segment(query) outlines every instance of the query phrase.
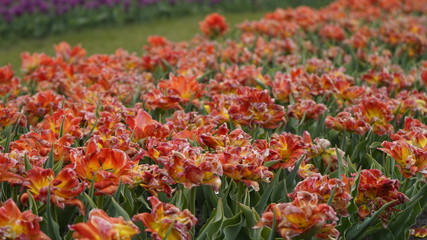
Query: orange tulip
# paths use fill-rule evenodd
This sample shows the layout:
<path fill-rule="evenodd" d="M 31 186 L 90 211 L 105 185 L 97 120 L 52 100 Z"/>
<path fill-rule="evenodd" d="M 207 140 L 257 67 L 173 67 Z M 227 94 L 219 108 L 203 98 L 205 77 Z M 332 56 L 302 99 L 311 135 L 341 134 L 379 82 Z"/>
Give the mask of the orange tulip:
<path fill-rule="evenodd" d="M 26 116 L 18 111 L 18 107 L 16 106 L 10 105 L 4 105 L 0 102 L 0 130 L 6 127 L 17 123 L 21 126 L 26 126 L 27 122 L 26 121 Z"/>
<path fill-rule="evenodd" d="M 286 123 L 284 116 L 285 112 L 283 106 L 277 105 L 266 90 L 262 91 L 254 88 L 244 87 L 239 87 L 236 92 L 237 96 L 233 99 L 228 110 L 228 113 L 233 121 L 239 124 L 252 127 L 256 125 L 266 128 L 277 128 L 282 124 Z"/>
<path fill-rule="evenodd" d="M 406 202 L 410 200 L 402 193 L 398 191 L 401 183 L 397 180 L 393 180 L 385 176 L 377 169 L 372 169 L 368 170 L 362 170 L 360 177 L 360 181 L 358 187 L 358 194 L 355 199 L 355 203 L 358 207 L 358 213 L 360 218 L 363 219 L 381 208 L 385 204 L 392 201 L 397 200 L 387 208 L 380 216 L 380 217 L 384 225 L 387 223 L 389 216 L 394 209 L 393 207 Z"/>
<path fill-rule="evenodd" d="M 307 178 L 302 181 L 298 183 L 293 192 L 288 196 L 292 199 L 295 199 L 299 191 L 304 191 L 316 194 L 318 198 L 319 203 L 327 203 L 332 193 L 335 188 L 335 192 L 333 196 L 331 205 L 339 216 L 348 216 L 347 208 L 350 203 L 351 196 L 345 183 L 335 178 L 330 179 L 328 176 L 317 175 L 317 176 Z"/>
<path fill-rule="evenodd" d="M 71 226 L 70 225 L 70 229 L 74 231 L 73 238 L 79 240 L 131 240 L 134 235 L 140 232 L 139 228 L 131 221 L 126 221 L 121 217 L 116 218 L 108 216 L 103 210 L 99 209 L 94 209 L 90 211 L 88 221 L 85 223 L 78 223 Z"/>
<path fill-rule="evenodd" d="M 394 134 L 389 135 L 393 141 L 400 140 L 404 140 L 408 142 L 410 144 L 418 148 L 422 149 L 426 147 L 427 145 L 427 125 L 423 124 L 421 121 L 412 118 L 406 117 L 404 121 L 404 127 L 398 131 Z"/>
<path fill-rule="evenodd" d="M 193 101 L 201 97 L 204 93 L 203 88 L 204 90 L 204 85 L 199 83 L 196 79 L 196 76 L 191 77 L 181 76 L 176 76 L 170 73 L 169 80 L 163 81 L 158 84 L 159 88 L 167 91 L 169 96 L 179 96 L 181 102 L 185 104 L 193 100 Z"/>
<path fill-rule="evenodd" d="M 133 181 L 134 183 L 139 185 L 148 191 L 152 196 L 158 196 L 158 192 L 164 192 L 170 197 L 172 196 L 172 192 L 174 191 L 170 185 L 174 184 L 173 180 L 172 180 L 165 169 L 161 169 L 158 165 L 154 165 L 140 164 L 142 165 L 135 166 L 133 170 L 135 174 Z"/>
<path fill-rule="evenodd" d="M 180 97 L 175 95 L 165 95 L 158 89 L 152 89 L 143 95 L 143 98 L 145 102 L 147 109 L 154 110 L 159 108 L 160 109 L 168 110 L 169 109 L 179 109 L 183 108 L 179 105 Z"/>
<path fill-rule="evenodd" d="M 353 111 L 356 112 L 361 113 L 363 117 L 361 118 L 363 119 L 372 126 L 372 131 L 379 135 L 384 135 L 393 132 L 393 127 L 390 123 L 394 118 L 392 110 L 393 105 L 386 102 L 375 97 L 366 98 L 362 99 L 361 103 L 353 108 Z"/>
<path fill-rule="evenodd" d="M 211 133 L 204 133 L 200 134 L 200 138 L 202 143 L 208 147 L 214 149 L 222 149 L 226 147 L 242 147 L 250 145 L 251 136 L 243 131 L 242 129 L 236 129 L 230 132 L 225 123 L 217 129 L 216 135 L 212 135 Z"/>
<path fill-rule="evenodd" d="M 86 53 L 86 50 L 79 45 L 76 46 L 72 48 L 71 47 L 67 42 L 62 42 L 55 46 L 56 57 L 61 58 L 71 64 L 75 64 L 76 63 L 85 57 Z"/>
<path fill-rule="evenodd" d="M 219 191 L 221 185 L 221 181 L 219 177 L 223 174 L 223 171 L 217 155 L 209 153 L 201 153 L 199 148 L 194 148 L 189 146 L 185 146 L 178 151 L 173 151 L 173 154 L 167 158 L 160 158 L 159 160 L 167 170 L 169 174 L 175 182 L 182 184 L 186 187 L 190 188 L 204 184 L 211 186 L 215 192 Z"/>
<path fill-rule="evenodd" d="M 8 199 L 0 208 L 0 234 L 3 239 L 18 239 L 41 240 L 47 240 L 51 239 L 42 232 L 41 233 L 39 222 L 42 221 L 42 218 L 35 215 L 29 210 L 22 212 L 20 210 L 12 199 Z"/>
<path fill-rule="evenodd" d="M 192 227 L 196 224 L 197 220 L 193 214 L 188 210 L 186 209 L 182 211 L 175 206 L 171 204 L 162 202 L 154 196 L 148 198 L 152 206 L 151 214 L 149 213 L 142 213 L 134 216 L 132 221 L 142 221 L 146 227 L 146 231 L 151 232 L 151 237 L 156 240 L 164 239 L 170 227 L 171 228 L 170 233 L 167 239 L 170 240 L 187 240 L 191 239 L 191 235 L 190 231 Z"/>
<path fill-rule="evenodd" d="M 84 206 L 82 202 L 76 198 L 85 188 L 86 184 L 81 182 L 77 177 L 74 169 L 67 167 L 61 170 L 55 178 L 53 170 L 51 169 L 45 169 L 38 167 L 34 167 L 25 173 L 25 179 L 22 186 L 27 189 L 32 196 L 33 199 L 37 201 L 50 201 L 58 207 L 63 208 L 67 205 L 77 206 L 82 214 L 84 214 Z M 28 201 L 28 193 L 24 193 L 21 197 L 21 201 L 25 203 Z M 47 198 L 50 190 L 50 199 Z"/>
<path fill-rule="evenodd" d="M 293 202 L 287 203 L 274 203 L 270 204 L 262 215 L 260 221 L 256 224 L 255 228 L 259 228 L 265 226 L 272 227 L 274 216 L 276 219 L 277 226 L 277 231 L 284 239 L 288 240 L 295 239 L 299 236 L 309 232 L 316 237 L 322 239 L 336 239 L 340 235 L 339 231 L 335 229 L 337 218 L 336 214 L 332 207 L 326 204 L 318 204 L 318 197 L 314 194 L 304 191 L 297 192 Z"/>
<path fill-rule="evenodd" d="M 59 109 L 50 115 L 46 115 L 40 126 L 44 129 L 49 129 L 53 131 L 58 138 L 61 130 L 63 135 L 68 134 L 72 136 L 78 138 L 82 138 L 83 134 L 80 128 L 80 123 L 82 119 L 81 117 L 75 117 L 71 111 L 63 110 L 64 109 Z"/>
<path fill-rule="evenodd" d="M 370 126 L 367 122 L 360 120 L 359 120 L 352 116 L 352 114 L 346 111 L 338 113 L 336 117 L 328 116 L 325 119 L 325 126 L 329 128 L 332 128 L 339 131 L 346 131 L 355 133 L 361 135 L 365 134 L 371 127 Z"/>
<path fill-rule="evenodd" d="M 11 96 L 15 96 L 19 93 L 20 83 L 20 79 L 14 76 L 14 73 L 11 65 L 5 65 L 7 66 L 0 67 L 0 97 L 2 97 L 8 94 Z"/>
<path fill-rule="evenodd" d="M 270 155 L 275 154 L 266 149 L 259 149 L 255 147 L 249 146 L 244 147 L 229 147 L 223 150 L 223 153 L 219 154 L 220 161 L 225 175 L 237 181 L 243 182 L 245 184 L 254 188 L 255 191 L 259 191 L 259 182 L 270 182 L 271 179 L 273 179 L 274 175 L 267 167 L 263 165 L 266 160 L 269 160 Z"/>
<path fill-rule="evenodd" d="M 30 98 L 26 99 L 25 109 L 27 114 L 27 117 L 29 124 L 34 125 L 41 119 L 46 115 L 57 110 L 61 108 L 61 104 L 63 101 L 63 96 L 57 94 L 50 90 L 45 91 L 41 91 L 36 94 Z"/>
<path fill-rule="evenodd" d="M 318 119 L 327 109 L 325 105 L 323 104 L 318 104 L 312 100 L 310 99 L 306 99 L 293 104 L 288 106 L 289 115 L 299 120 L 302 120 L 303 118 L 308 119 Z"/>
<path fill-rule="evenodd" d="M 427 176 L 427 149 L 420 149 L 415 147 L 411 145 L 407 142 L 403 140 L 397 140 L 399 141 L 389 142 L 386 141 L 382 143 L 383 148 L 378 149 L 386 153 L 390 156 L 397 162 L 397 166 L 401 172 L 406 178 L 410 178 L 419 172 Z"/>
<path fill-rule="evenodd" d="M 114 193 L 121 181 L 124 184 L 133 184 L 132 178 L 133 176 L 132 169 L 135 165 L 126 154 L 126 153 L 120 150 L 106 148 L 102 149 L 98 149 L 98 146 L 92 140 L 87 147 L 85 155 L 78 151 L 73 151 L 71 154 L 71 160 L 75 167 L 77 175 L 83 180 L 93 185 L 96 190 L 95 194 L 99 195 L 103 194 L 110 195 Z"/>
<path fill-rule="evenodd" d="M 5 154 L 0 154 L 0 182 L 6 181 L 12 184 L 22 184 L 23 180 L 24 180 L 22 176 L 16 173 L 19 169 L 23 167 L 17 160 L 10 158 Z"/>
<path fill-rule="evenodd" d="M 149 137 L 154 137 L 159 139 L 163 139 L 170 134 L 170 130 L 167 125 L 163 125 L 152 118 L 148 113 L 143 110 L 139 110 L 135 118 L 129 117 L 127 118 L 127 122 L 129 126 L 133 131 L 133 137 L 137 140 L 143 139 Z"/>
<path fill-rule="evenodd" d="M 219 36 L 224 35 L 227 30 L 228 30 L 228 26 L 226 22 L 225 17 L 217 13 L 213 13 L 209 15 L 204 19 L 204 20 L 199 23 L 200 27 L 200 28 L 205 35 L 206 36 L 211 38 Z"/>
<path fill-rule="evenodd" d="M 288 133 L 283 133 L 279 135 L 274 133 L 271 139 L 270 144 L 270 148 L 279 154 L 282 160 L 270 167 L 273 169 L 279 168 L 293 168 L 296 162 L 306 153 L 307 145 L 305 144 L 300 136 L 295 135 Z"/>

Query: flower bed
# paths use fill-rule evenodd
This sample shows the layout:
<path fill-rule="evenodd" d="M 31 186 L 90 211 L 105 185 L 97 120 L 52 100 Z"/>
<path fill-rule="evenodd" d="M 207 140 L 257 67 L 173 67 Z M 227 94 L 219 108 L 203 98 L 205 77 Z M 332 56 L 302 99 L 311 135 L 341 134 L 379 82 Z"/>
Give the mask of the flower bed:
<path fill-rule="evenodd" d="M 115 54 L 87 56 L 84 48 L 63 43 L 55 45 L 56 57 L 41 53 L 22 53 L 22 77 L 16 76 L 9 65 L 0 68 L 1 193 L 0 234 L 7 239 L 192 239 L 379 239 L 406 239 L 411 235 L 425 238 L 426 228 L 411 228 L 426 207 L 427 145 L 427 61 L 426 1 L 404 1 L 338 0 L 320 11 L 306 7 L 276 10 L 258 21 L 240 23 L 237 30 L 230 31 L 225 18 L 218 14 L 210 14 L 200 25 L 202 34 L 187 42 L 174 43 L 160 36 L 150 36 L 142 57 L 119 49 Z"/>

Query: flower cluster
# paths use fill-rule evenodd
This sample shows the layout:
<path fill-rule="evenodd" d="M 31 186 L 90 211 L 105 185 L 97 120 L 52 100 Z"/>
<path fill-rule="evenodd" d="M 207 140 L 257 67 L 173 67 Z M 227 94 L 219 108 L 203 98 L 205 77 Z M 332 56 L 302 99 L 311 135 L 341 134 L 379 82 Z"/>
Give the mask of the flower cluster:
<path fill-rule="evenodd" d="M 304 191 L 297 192 L 293 201 L 289 203 L 270 204 L 255 227 L 269 226 L 270 228 L 273 224 L 274 219 L 276 218 L 277 230 L 282 238 L 289 240 L 298 237 L 310 237 L 314 235 L 318 238 L 323 239 L 337 239 L 339 235 L 338 229 L 335 229 L 337 218 L 336 213 L 330 205 L 318 203 L 317 195 Z"/>
<path fill-rule="evenodd" d="M 78 223 L 69 227 L 74 231 L 73 236 L 74 239 L 121 239 L 128 240 L 132 239 L 132 236 L 140 232 L 138 227 L 130 221 L 126 221 L 121 217 L 117 218 L 109 217 L 103 210 L 97 209 L 93 209 L 89 214 L 89 220 L 85 223 Z"/>
<path fill-rule="evenodd" d="M 132 221 L 142 221 L 147 228 L 146 230 L 152 233 L 153 239 L 157 240 L 164 239 L 167 235 L 169 230 L 168 239 L 191 239 L 190 232 L 191 228 L 196 224 L 197 220 L 193 214 L 188 210 L 180 211 L 178 208 L 171 204 L 163 203 L 155 197 L 149 197 L 149 200 L 152 206 L 152 213 L 142 213 L 134 216 Z"/>
<path fill-rule="evenodd" d="M 398 191 L 400 186 L 399 180 L 393 180 L 383 175 L 380 170 L 374 169 L 368 170 L 362 170 L 360 177 L 360 182 L 358 186 L 358 194 L 355 199 L 355 202 L 358 207 L 358 213 L 360 218 L 363 219 L 370 215 L 374 212 L 380 209 L 384 204 L 394 202 L 387 207 L 386 211 L 381 214 L 381 218 L 383 223 L 387 223 L 388 217 L 394 209 L 393 207 L 399 204 L 404 203 L 409 200 L 404 194 Z"/>

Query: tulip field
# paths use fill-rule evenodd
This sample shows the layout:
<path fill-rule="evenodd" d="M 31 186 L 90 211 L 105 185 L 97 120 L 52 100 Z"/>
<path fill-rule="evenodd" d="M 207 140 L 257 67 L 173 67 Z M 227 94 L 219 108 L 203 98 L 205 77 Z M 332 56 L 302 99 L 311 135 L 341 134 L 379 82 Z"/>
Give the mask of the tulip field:
<path fill-rule="evenodd" d="M 233 27 L 222 14 L 212 13 L 199 23 L 200 32 L 189 41 L 173 42 L 162 36 L 149 36 L 142 55 L 119 49 L 113 54 L 88 54 L 83 46 L 61 42 L 54 46 L 56 54 L 22 52 L 21 72 L 14 71 L 12 65 L 0 66 L 0 239 L 38 240 L 55 239 L 108 240 L 142 239 L 169 240 L 207 239 L 246 240 L 304 239 L 383 240 L 426 239 L 427 227 L 417 224 L 427 205 L 427 0 L 338 0 L 319 10 L 305 6 L 274 10 L 257 21 L 244 21 Z"/>

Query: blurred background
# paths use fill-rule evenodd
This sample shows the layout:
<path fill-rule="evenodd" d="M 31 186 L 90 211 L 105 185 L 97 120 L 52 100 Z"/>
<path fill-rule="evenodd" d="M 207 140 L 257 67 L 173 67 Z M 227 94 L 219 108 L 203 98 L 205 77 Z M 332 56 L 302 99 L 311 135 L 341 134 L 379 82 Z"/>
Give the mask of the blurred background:
<path fill-rule="evenodd" d="M 219 12 L 225 16 L 228 23 L 232 26 L 245 20 L 252 20 L 261 18 L 264 14 L 277 8 L 295 7 L 305 5 L 315 8 L 326 6 L 332 0 L 0 0 L 0 65 L 12 64 L 15 70 L 19 69 L 20 61 L 20 54 L 25 51 L 34 52 L 44 52 L 48 54 L 53 54 L 53 45 L 65 40 L 72 45 L 81 44 L 87 49 L 89 54 L 100 53 L 112 53 L 119 48 L 138 53 L 142 52 L 141 46 L 145 43 L 148 35 L 161 35 L 173 41 L 187 40 L 199 32 L 198 22 L 202 20 L 206 14 L 213 12 Z"/>

